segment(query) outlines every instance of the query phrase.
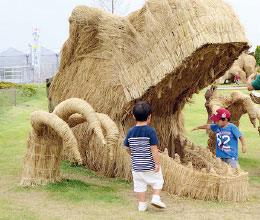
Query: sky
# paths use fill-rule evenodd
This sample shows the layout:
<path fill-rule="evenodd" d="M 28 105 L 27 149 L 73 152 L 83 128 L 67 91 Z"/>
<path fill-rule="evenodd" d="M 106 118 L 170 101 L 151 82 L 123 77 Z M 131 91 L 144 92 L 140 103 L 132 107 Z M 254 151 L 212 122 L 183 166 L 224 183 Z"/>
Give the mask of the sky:
<path fill-rule="evenodd" d="M 69 26 L 68 19 L 73 9 L 78 5 L 85 5 L 93 7 L 100 7 L 99 1 L 108 1 L 106 0 L 0 0 L 0 52 L 12 47 L 27 53 L 29 52 L 29 44 L 32 44 L 33 40 L 32 34 L 33 32 L 33 28 L 39 28 L 39 39 L 40 45 L 56 52 L 59 52 L 63 44 L 67 39 L 69 35 Z M 260 0 L 223 0 L 231 5 L 236 13 L 239 17 L 241 22 L 244 27 L 247 37 L 253 46 L 249 51 L 254 51 L 256 46 L 260 44 L 259 12 L 260 10 Z M 123 16 L 142 7 L 145 0 L 115 0 L 115 13 Z"/>

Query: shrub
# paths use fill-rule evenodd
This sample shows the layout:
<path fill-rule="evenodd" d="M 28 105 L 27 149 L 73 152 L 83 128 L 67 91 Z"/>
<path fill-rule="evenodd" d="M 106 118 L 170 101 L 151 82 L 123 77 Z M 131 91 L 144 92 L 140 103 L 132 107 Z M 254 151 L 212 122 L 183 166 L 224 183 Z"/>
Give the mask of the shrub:
<path fill-rule="evenodd" d="M 15 84 L 11 82 L 8 82 L 0 81 L 0 89 L 13 88 L 15 87 Z"/>
<path fill-rule="evenodd" d="M 23 85 L 22 88 L 22 95 L 30 97 L 36 95 L 37 91 L 37 87 L 36 89 L 33 85 Z"/>
<path fill-rule="evenodd" d="M 260 66 L 260 47 L 259 44 L 256 48 L 254 55 L 255 58 L 258 66 Z"/>
<path fill-rule="evenodd" d="M 22 90 L 22 92 L 21 92 L 23 96 L 31 97 L 32 96 L 36 95 L 37 91 L 37 87 L 36 89 L 33 85 L 19 84 L 15 84 L 11 82 L 8 82 L 0 81 L 0 89 L 3 89 L 16 88 L 20 90 Z"/>

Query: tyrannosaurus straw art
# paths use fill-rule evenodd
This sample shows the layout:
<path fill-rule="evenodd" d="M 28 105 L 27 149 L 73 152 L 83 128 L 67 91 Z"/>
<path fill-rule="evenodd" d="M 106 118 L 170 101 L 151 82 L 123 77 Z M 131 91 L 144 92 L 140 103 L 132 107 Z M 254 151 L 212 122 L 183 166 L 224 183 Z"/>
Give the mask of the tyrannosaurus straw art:
<path fill-rule="evenodd" d="M 109 177 L 120 177 L 131 181 L 131 162 L 123 146 L 123 140 L 126 132 L 133 124 L 131 111 L 135 103 L 141 100 L 146 100 L 151 104 L 153 111 L 153 119 L 151 125 L 156 129 L 160 143 L 160 160 L 165 181 L 164 189 L 170 193 L 192 198 L 206 200 L 233 201 L 245 201 L 247 197 L 248 174 L 239 168 L 233 169 L 219 160 L 208 150 L 194 144 L 185 137 L 182 111 L 186 103 L 193 95 L 212 83 L 226 72 L 243 51 L 247 50 L 250 46 L 238 18 L 230 6 L 222 0 L 147 0 L 143 7 L 125 17 L 110 14 L 102 10 L 85 6 L 79 6 L 74 9 L 70 18 L 70 36 L 63 46 L 59 70 L 52 82 L 49 93 L 50 109 L 51 113 L 44 113 L 44 118 L 54 118 L 55 120 L 45 119 L 54 123 L 57 118 L 65 122 L 63 131 L 59 131 L 58 126 L 43 125 L 39 126 L 34 126 L 30 135 L 30 140 L 34 140 L 38 143 L 28 142 L 27 161 L 25 161 L 22 185 L 29 185 L 38 184 L 55 181 L 59 173 L 52 171 L 50 165 L 44 168 L 50 172 L 39 171 L 36 179 L 31 170 L 40 170 L 29 161 L 39 159 L 32 156 L 35 146 L 44 148 L 41 153 L 51 158 L 56 151 L 56 158 L 64 157 L 72 162 L 77 161 L 98 172 Z M 45 141 L 52 141 L 59 150 L 53 151 L 47 149 L 53 147 Z M 72 147 L 70 140 L 77 143 Z M 56 163 L 55 170 L 60 169 Z M 37 112 L 39 118 L 42 112 Z"/>

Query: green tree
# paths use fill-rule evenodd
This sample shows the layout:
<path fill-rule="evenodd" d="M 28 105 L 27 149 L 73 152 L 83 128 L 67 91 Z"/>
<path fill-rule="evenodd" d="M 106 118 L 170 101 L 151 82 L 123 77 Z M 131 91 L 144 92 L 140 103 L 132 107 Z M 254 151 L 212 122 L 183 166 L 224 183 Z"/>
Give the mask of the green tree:
<path fill-rule="evenodd" d="M 258 66 L 260 66 L 260 47 L 259 44 L 256 48 L 254 55 L 255 58 Z"/>
<path fill-rule="evenodd" d="M 115 5 L 119 3 L 118 2 L 117 0 L 99 0 L 99 2 L 101 6 L 103 9 L 108 11 L 112 13 L 113 15 L 115 11 Z"/>

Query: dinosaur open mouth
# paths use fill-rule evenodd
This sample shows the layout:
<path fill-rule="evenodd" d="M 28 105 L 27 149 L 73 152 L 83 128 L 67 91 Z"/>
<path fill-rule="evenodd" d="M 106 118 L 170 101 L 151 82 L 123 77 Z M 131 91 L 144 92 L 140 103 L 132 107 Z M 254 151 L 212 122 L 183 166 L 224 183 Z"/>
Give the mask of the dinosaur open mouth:
<path fill-rule="evenodd" d="M 181 64 L 174 72 L 165 74 L 166 76 L 162 81 L 155 86 L 151 87 L 143 96 L 131 102 L 128 106 L 126 119 L 123 122 L 126 131 L 134 125 L 130 112 L 136 102 L 144 100 L 148 101 L 152 106 L 153 112 L 151 126 L 157 130 L 159 137 L 161 141 L 160 148 L 163 151 L 166 147 L 169 153 L 173 158 L 175 153 L 177 153 L 181 156 L 181 147 L 174 143 L 174 138 L 180 135 L 184 135 L 184 122 L 181 113 L 186 103 L 188 103 L 193 94 L 197 93 L 202 89 L 211 84 L 218 78 L 224 74 L 230 67 L 234 61 L 242 52 L 244 50 L 248 48 L 247 43 L 229 43 L 224 44 L 217 44 L 205 45 L 196 51 Z M 176 147 L 173 150 L 173 144 Z"/>

